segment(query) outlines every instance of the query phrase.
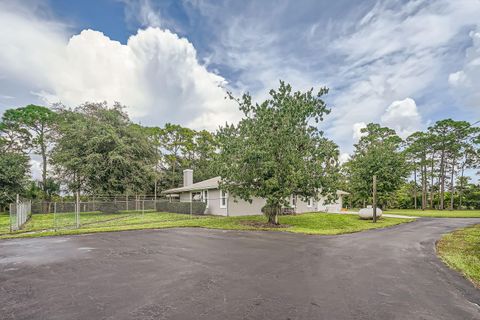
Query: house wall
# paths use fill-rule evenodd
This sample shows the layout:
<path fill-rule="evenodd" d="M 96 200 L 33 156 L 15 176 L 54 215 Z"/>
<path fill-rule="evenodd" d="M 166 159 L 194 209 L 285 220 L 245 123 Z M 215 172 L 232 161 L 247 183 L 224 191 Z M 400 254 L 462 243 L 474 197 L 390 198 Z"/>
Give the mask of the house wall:
<path fill-rule="evenodd" d="M 316 211 L 315 204 L 314 200 L 311 207 L 308 206 L 308 202 L 301 199 L 301 197 L 297 197 L 296 205 L 295 209 L 295 213 L 301 213 L 312 212 Z M 292 205 L 292 200 L 290 200 L 290 204 Z"/>
<path fill-rule="evenodd" d="M 220 208 L 220 190 L 216 189 L 209 189 L 208 194 L 209 202 L 205 214 L 228 216 L 260 215 L 262 214 L 261 209 L 266 203 L 265 199 L 257 198 L 252 199 L 252 203 L 239 199 L 240 198 L 235 199 L 229 196 L 227 199 L 227 208 Z M 342 207 L 342 196 L 339 196 L 335 202 L 330 204 L 325 204 L 325 198 L 321 198 L 317 201 L 313 201 L 312 206 L 308 207 L 308 202 L 303 200 L 299 197 L 297 197 L 295 212 L 298 213 L 302 213 L 319 211 L 324 212 L 340 212 Z M 185 202 L 190 202 L 190 192 L 184 192 L 180 194 L 180 201 Z M 290 198 L 290 203 L 292 206 L 292 198 Z"/>
<path fill-rule="evenodd" d="M 252 199 L 252 203 L 239 199 L 240 198 L 235 199 L 232 197 L 228 197 L 228 215 L 231 216 L 255 215 L 262 215 L 261 208 L 266 204 L 266 200 L 261 198 L 256 198 Z"/>
<path fill-rule="evenodd" d="M 180 193 L 180 202 L 190 202 L 190 192 L 182 192 L 184 193 Z"/>
<path fill-rule="evenodd" d="M 341 195 L 338 195 L 338 198 L 332 203 L 327 204 L 325 199 L 324 197 L 320 198 L 316 206 L 317 211 L 326 212 L 336 213 L 341 212 L 341 210 L 343 206 L 343 199 Z"/>
<path fill-rule="evenodd" d="M 221 215 L 226 216 L 227 214 L 227 208 L 221 208 L 220 201 L 220 190 L 216 189 L 209 189 L 208 192 L 208 206 L 205 211 L 205 214 L 217 215 Z M 184 192 L 180 194 L 180 201 L 183 202 L 190 202 L 191 200 L 191 192 Z M 201 192 L 199 191 L 194 191 L 197 192 Z M 202 192 L 205 190 L 201 190 Z"/>
<path fill-rule="evenodd" d="M 216 189 L 212 189 L 208 190 L 208 196 L 209 200 L 208 203 L 208 207 L 205 212 L 205 214 L 219 215 L 226 216 L 227 214 L 227 208 L 221 208 L 220 205 L 220 190 Z"/>

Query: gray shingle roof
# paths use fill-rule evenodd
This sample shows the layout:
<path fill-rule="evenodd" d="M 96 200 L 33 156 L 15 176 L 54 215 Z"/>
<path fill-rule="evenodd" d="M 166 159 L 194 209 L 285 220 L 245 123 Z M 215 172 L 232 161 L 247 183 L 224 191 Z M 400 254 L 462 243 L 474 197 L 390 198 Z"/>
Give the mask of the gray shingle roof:
<path fill-rule="evenodd" d="M 216 177 L 195 183 L 194 183 L 188 186 L 170 189 L 162 191 L 162 193 L 167 194 L 179 193 L 183 192 L 200 190 L 211 189 L 217 189 L 221 178 L 222 177 L 218 176 Z"/>

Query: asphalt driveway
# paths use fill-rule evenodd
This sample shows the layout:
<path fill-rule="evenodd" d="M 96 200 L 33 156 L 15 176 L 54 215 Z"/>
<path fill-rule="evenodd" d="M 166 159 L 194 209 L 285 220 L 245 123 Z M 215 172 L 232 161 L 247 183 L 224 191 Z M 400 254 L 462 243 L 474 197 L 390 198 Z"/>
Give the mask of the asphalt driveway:
<path fill-rule="evenodd" d="M 276 319 L 480 319 L 480 292 L 460 276 L 443 265 L 434 254 L 434 241 L 444 233 L 463 226 L 480 222 L 474 219 L 421 219 L 415 222 L 385 229 L 338 236 L 308 236 L 296 234 L 268 232 L 244 232 L 197 229 L 175 229 L 122 232 L 60 237 L 0 241 L 0 319 Z"/>

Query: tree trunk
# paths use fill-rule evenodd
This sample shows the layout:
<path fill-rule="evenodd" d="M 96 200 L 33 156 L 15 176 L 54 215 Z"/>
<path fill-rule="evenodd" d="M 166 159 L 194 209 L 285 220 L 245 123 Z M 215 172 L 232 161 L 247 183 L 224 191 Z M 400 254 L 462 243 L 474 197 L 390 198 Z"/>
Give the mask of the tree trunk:
<path fill-rule="evenodd" d="M 430 174 L 431 176 L 430 193 L 430 208 L 433 209 L 433 203 L 434 193 L 433 195 L 434 189 L 433 191 L 434 187 L 434 152 L 432 152 L 431 165 L 431 170 Z"/>
<path fill-rule="evenodd" d="M 47 208 L 46 198 L 47 194 L 47 182 L 46 184 L 47 176 L 47 160 L 46 149 L 44 145 L 42 143 L 41 147 L 42 165 L 42 189 L 43 193 L 42 198 L 42 213 L 47 213 L 48 209 Z"/>
<path fill-rule="evenodd" d="M 451 180 L 451 193 L 450 210 L 453 210 L 454 208 L 454 193 L 455 189 L 454 182 L 455 162 L 455 155 L 452 160 Z"/>
<path fill-rule="evenodd" d="M 445 182 L 445 151 L 443 147 L 441 154 L 440 163 L 440 174 L 439 185 L 440 189 L 439 194 L 440 199 L 439 200 L 439 209 L 442 210 L 444 209 L 444 202 Z"/>
<path fill-rule="evenodd" d="M 416 171 L 417 173 L 416 167 L 415 165 L 414 170 L 414 193 L 413 191 L 414 195 L 414 208 L 416 211 L 417 207 L 417 176 Z"/>
<path fill-rule="evenodd" d="M 461 174 L 460 182 L 459 195 L 459 207 L 458 209 L 462 210 L 462 204 L 463 188 L 464 166 L 465 165 L 462 165 Z"/>
<path fill-rule="evenodd" d="M 437 184 L 438 188 L 437 195 L 438 198 L 436 206 L 437 210 L 440 210 L 440 206 L 441 190 L 441 179 L 439 176 L 437 179 Z"/>
<path fill-rule="evenodd" d="M 279 216 L 281 210 L 281 206 L 279 205 L 269 205 L 267 204 L 262 210 L 265 215 L 267 216 L 268 222 L 269 224 L 273 224 L 277 225 L 279 224 L 278 219 L 278 214 Z"/>
<path fill-rule="evenodd" d="M 422 210 L 425 210 L 427 206 L 427 167 L 425 163 L 425 161 L 423 166 L 422 181 Z"/>

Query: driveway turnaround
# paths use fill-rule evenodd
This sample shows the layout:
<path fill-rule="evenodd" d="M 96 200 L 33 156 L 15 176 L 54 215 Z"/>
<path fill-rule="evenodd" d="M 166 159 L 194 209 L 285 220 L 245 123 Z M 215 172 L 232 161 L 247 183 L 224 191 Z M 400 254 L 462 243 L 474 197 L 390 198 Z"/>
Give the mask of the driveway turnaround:
<path fill-rule="evenodd" d="M 474 219 L 420 219 L 414 222 L 389 228 L 339 236 L 312 236 L 275 232 L 248 232 L 196 229 L 173 229 L 104 233 L 75 236 L 0 241 L 0 319 L 282 319 L 480 319 L 480 292 L 455 272 L 450 270 L 435 256 L 434 243 L 443 234 L 456 228 L 480 222 Z"/>

